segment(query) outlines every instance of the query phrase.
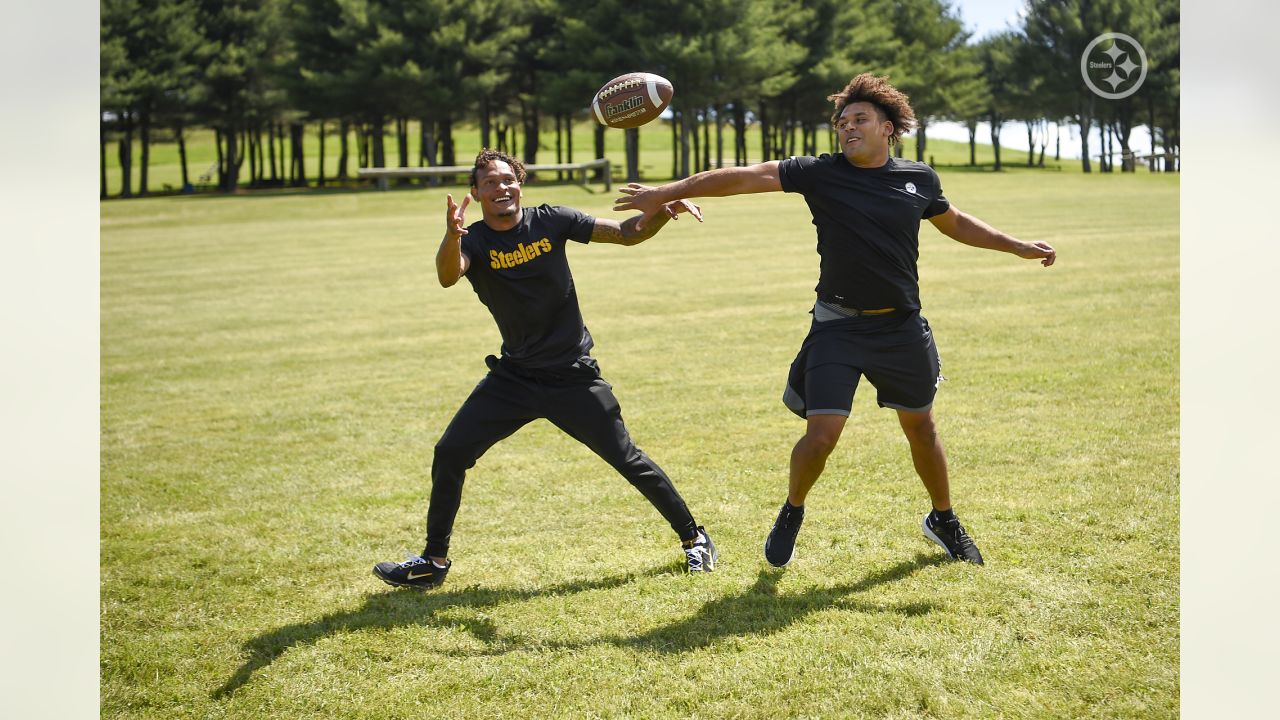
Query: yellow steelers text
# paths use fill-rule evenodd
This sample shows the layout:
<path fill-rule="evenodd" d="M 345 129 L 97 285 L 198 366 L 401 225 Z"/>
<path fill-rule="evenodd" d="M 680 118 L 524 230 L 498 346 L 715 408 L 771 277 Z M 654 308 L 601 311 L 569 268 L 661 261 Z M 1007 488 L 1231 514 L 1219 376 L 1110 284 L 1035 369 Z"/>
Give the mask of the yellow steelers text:
<path fill-rule="evenodd" d="M 530 261 L 544 253 L 551 253 L 552 245 L 548 238 L 544 238 L 526 245 L 521 242 L 513 252 L 501 252 L 497 250 L 490 250 L 490 267 L 494 269 L 512 268 Z"/>

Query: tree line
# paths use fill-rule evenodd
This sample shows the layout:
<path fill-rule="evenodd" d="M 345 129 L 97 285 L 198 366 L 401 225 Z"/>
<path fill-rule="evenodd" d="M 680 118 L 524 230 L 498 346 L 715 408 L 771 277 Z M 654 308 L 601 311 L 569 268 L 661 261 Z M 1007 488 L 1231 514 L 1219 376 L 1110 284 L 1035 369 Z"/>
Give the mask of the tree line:
<path fill-rule="evenodd" d="M 572 122 L 587 117 L 590 97 L 608 78 L 637 69 L 667 76 L 677 89 L 670 118 L 673 178 L 704 169 L 817 152 L 819 137 L 830 137 L 828 96 L 861 71 L 885 74 L 910 97 L 919 122 L 915 145 L 917 160 L 925 159 L 929 124 L 948 119 L 969 127 L 972 165 L 978 123 L 989 122 L 997 170 L 1000 166 L 1000 134 L 1009 123 L 1024 123 L 1031 151 L 1028 164 L 1043 164 L 1051 125 L 1079 127 L 1082 169 L 1110 172 L 1116 143 L 1127 157 L 1132 129 L 1144 123 L 1167 154 L 1179 147 L 1178 0 L 1028 0 L 1020 27 L 974 42 L 949 0 L 524 0 L 516 4 L 489 0 L 101 0 L 101 188 L 106 197 L 107 154 L 115 143 L 126 197 L 131 195 L 134 143 L 140 144 L 139 192 L 148 193 L 148 155 L 158 129 L 177 142 L 184 186 L 190 186 L 184 133 L 196 126 L 215 130 L 219 189 L 309 183 L 301 141 L 308 125 L 318 132 L 322 186 L 328 137 L 337 135 L 337 179 L 347 179 L 352 158 L 360 166 L 457 165 L 453 137 L 459 125 L 477 126 L 481 142 L 537 163 L 544 127 L 554 125 L 556 162 L 573 162 Z M 1079 75 L 1080 56 L 1093 38 L 1108 31 L 1124 32 L 1143 43 L 1150 67 L 1141 90 L 1123 100 L 1104 100 L 1087 89 Z M 638 178 L 640 129 L 626 132 L 626 176 Z M 605 127 L 596 126 L 592 158 L 604 156 Z M 747 126 L 760 129 L 760 147 L 747 148 Z M 1105 147 L 1089 148 L 1090 130 L 1097 127 Z M 410 130 L 417 130 L 417 157 L 410 157 Z"/>

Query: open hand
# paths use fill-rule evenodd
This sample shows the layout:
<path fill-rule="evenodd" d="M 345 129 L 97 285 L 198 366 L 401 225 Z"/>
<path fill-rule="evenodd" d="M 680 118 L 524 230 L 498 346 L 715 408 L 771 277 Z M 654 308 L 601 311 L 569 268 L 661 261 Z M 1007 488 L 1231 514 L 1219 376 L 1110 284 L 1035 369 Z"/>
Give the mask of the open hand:
<path fill-rule="evenodd" d="M 685 212 L 689 213 L 701 223 L 703 219 L 700 206 L 686 199 L 682 199 L 665 204 L 663 208 L 673 220 L 677 220 L 680 213 Z"/>
<path fill-rule="evenodd" d="M 641 212 L 646 218 L 654 215 L 661 208 L 663 204 L 658 196 L 660 189 L 635 183 L 630 183 L 624 187 L 620 188 L 621 196 L 615 200 L 614 211 L 635 210 Z"/>
<path fill-rule="evenodd" d="M 471 196 L 468 192 L 465 196 L 460 206 L 455 203 L 451 194 L 447 194 L 447 210 L 446 219 L 447 227 L 446 234 L 450 237 L 460 237 L 469 233 L 464 226 L 464 216 L 465 210 L 471 200 Z"/>

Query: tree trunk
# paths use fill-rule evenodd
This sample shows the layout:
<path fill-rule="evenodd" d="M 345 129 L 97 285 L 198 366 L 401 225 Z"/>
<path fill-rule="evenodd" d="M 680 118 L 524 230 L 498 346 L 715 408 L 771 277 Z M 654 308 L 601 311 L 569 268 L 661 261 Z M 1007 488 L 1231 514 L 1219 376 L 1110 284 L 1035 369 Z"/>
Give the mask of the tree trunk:
<path fill-rule="evenodd" d="M 1110 125 L 1107 121 L 1099 123 L 1100 133 L 1100 140 L 1103 150 L 1102 157 L 1100 162 L 1101 172 L 1106 173 L 1112 172 L 1111 154 L 1113 150 L 1111 142 Z"/>
<path fill-rule="evenodd" d="M 680 152 L 680 133 L 681 113 L 678 111 L 673 111 L 671 120 L 672 142 L 671 146 L 672 150 L 672 163 L 671 176 L 673 179 L 681 177 L 679 172 Z"/>
<path fill-rule="evenodd" d="M 222 190 L 227 193 L 233 193 L 238 186 L 239 170 L 237 138 L 237 132 L 233 129 L 227 129 L 223 134 L 226 144 L 225 162 L 227 167 Z"/>
<path fill-rule="evenodd" d="M 993 114 L 990 118 L 991 132 L 990 134 L 994 153 L 994 170 L 998 171 L 1002 170 L 1000 139 L 1000 133 L 1002 122 L 998 115 Z"/>
<path fill-rule="evenodd" d="M 596 158 L 605 158 L 605 126 L 597 123 L 594 128 L 594 141 Z M 596 170 L 596 182 L 603 182 L 604 178 L 604 168 Z"/>
<path fill-rule="evenodd" d="M 108 195 L 107 184 L 107 123 L 100 115 L 100 199 L 106 199 Z"/>
<path fill-rule="evenodd" d="M 281 124 L 281 164 L 282 168 L 288 167 L 284 174 L 285 185 L 292 186 L 296 185 L 297 179 L 297 157 L 294 133 L 295 124 L 291 122 L 288 126 L 288 140 L 286 144 L 284 126 Z M 290 154 L 286 165 L 284 150 L 287 144 Z"/>
<path fill-rule="evenodd" d="M 275 128 L 274 123 L 268 123 L 268 144 L 268 154 L 270 158 L 270 179 L 273 186 L 278 180 L 277 164 L 276 157 L 276 147 Z"/>
<path fill-rule="evenodd" d="M 305 151 L 304 147 L 305 127 L 305 123 L 293 123 L 291 130 L 293 137 L 293 143 L 292 150 L 296 167 L 296 176 L 295 185 L 301 187 L 306 187 L 308 183 L 305 168 Z"/>
<path fill-rule="evenodd" d="M 395 120 L 398 164 L 399 167 L 409 167 L 408 119 L 398 116 Z"/>
<path fill-rule="evenodd" d="M 141 141 L 139 175 L 140 179 L 138 196 L 147 196 L 149 189 L 149 180 L 148 176 L 149 164 L 150 136 L 150 128 L 151 122 L 150 113 L 144 111 L 140 117 L 140 143 Z"/>
<path fill-rule="evenodd" d="M 700 171 L 701 167 L 702 144 L 701 143 L 701 123 L 699 114 L 695 109 L 690 115 L 692 121 L 690 129 L 692 144 L 692 156 L 690 164 L 691 173 L 696 173 Z"/>
<path fill-rule="evenodd" d="M 628 182 L 640 182 L 639 161 L 639 128 L 630 128 L 624 130 L 626 149 L 626 155 L 627 173 L 626 177 Z"/>
<path fill-rule="evenodd" d="M 716 146 L 716 169 L 724 168 L 723 159 L 723 131 L 724 125 L 723 112 L 724 108 L 722 104 L 715 107 Z"/>
<path fill-rule="evenodd" d="M 767 109 L 767 103 L 762 101 L 760 107 L 759 120 L 761 139 L 762 152 L 761 161 L 764 162 L 771 160 L 772 156 L 770 141 L 770 127 L 768 122 Z"/>
<path fill-rule="evenodd" d="M 131 114 L 126 112 L 120 115 L 124 119 L 122 136 L 119 142 L 118 151 L 122 181 L 122 188 L 119 196 L 123 198 L 132 197 L 131 177 L 132 173 L 132 143 L 133 127 Z"/>
<path fill-rule="evenodd" d="M 926 135 L 927 129 L 927 123 L 923 118 L 918 119 L 916 143 L 916 158 L 917 162 L 924 162 L 925 153 L 927 141 Z"/>
<path fill-rule="evenodd" d="M 341 118 L 339 128 L 340 150 L 337 173 L 338 180 L 345 180 L 348 176 L 348 163 L 349 157 L 348 136 L 350 129 L 348 121 Z"/>
<path fill-rule="evenodd" d="M 371 131 L 372 137 L 372 167 L 377 168 L 385 168 L 385 142 L 384 131 L 385 121 L 383 116 L 380 115 L 375 118 Z"/>
<path fill-rule="evenodd" d="M 690 160 L 689 156 L 690 146 L 690 135 L 689 118 L 683 111 L 681 115 L 680 141 L 679 145 L 680 149 L 680 157 L 679 178 L 684 178 L 690 176 Z"/>
<path fill-rule="evenodd" d="M 1033 167 L 1035 154 L 1034 130 L 1032 121 L 1024 121 L 1026 126 L 1028 142 L 1028 146 L 1027 167 Z"/>
<path fill-rule="evenodd" d="M 746 164 L 747 158 L 745 109 L 741 100 L 734 100 L 733 105 L 733 120 L 735 133 L 734 146 L 734 166 L 741 166 Z"/>
<path fill-rule="evenodd" d="M 456 165 L 455 147 L 452 135 L 452 118 L 446 117 L 440 121 L 440 132 L 442 140 L 442 150 L 441 165 L 448 166 Z"/>
<path fill-rule="evenodd" d="M 976 134 L 977 122 L 968 122 L 966 125 L 969 137 L 969 166 L 976 166 Z"/>
<path fill-rule="evenodd" d="M 1092 169 L 1089 146 L 1089 134 L 1092 123 L 1090 113 L 1092 106 L 1091 101 L 1081 107 L 1080 113 L 1077 117 L 1077 122 L 1079 126 L 1081 135 L 1081 148 L 1082 172 L 1087 173 L 1091 173 Z"/>
<path fill-rule="evenodd" d="M 574 163 L 573 140 L 573 126 L 572 117 L 566 114 L 565 118 L 566 140 L 566 162 L 570 163 Z"/>
<path fill-rule="evenodd" d="M 281 185 L 283 186 L 286 165 L 285 160 L 285 151 L 286 149 L 284 124 L 282 122 L 277 124 L 278 149 L 279 157 L 279 162 L 281 170 Z"/>
<path fill-rule="evenodd" d="M 710 124 L 712 120 L 710 107 L 703 110 L 702 118 L 703 136 L 703 141 L 702 145 L 703 149 L 702 161 L 700 166 L 702 170 L 710 169 L 710 152 L 711 148 L 710 135 Z"/>
<path fill-rule="evenodd" d="M 1055 161 L 1060 161 L 1060 148 L 1061 144 L 1060 139 L 1060 124 L 1055 121 Z"/>
<path fill-rule="evenodd" d="M 325 123 L 325 119 L 320 119 L 318 129 L 319 151 L 319 166 L 317 175 L 318 183 L 318 187 L 325 187 Z"/>
<path fill-rule="evenodd" d="M 536 107 L 529 107 L 522 101 L 521 105 L 524 136 L 523 144 L 524 148 L 523 159 L 526 164 L 533 164 L 537 162 L 537 154 L 539 147 L 540 119 Z"/>
<path fill-rule="evenodd" d="M 491 141 L 491 116 L 489 100 L 486 97 L 481 103 L 480 125 L 481 141 L 481 150 L 491 148 L 490 139 Z"/>
<path fill-rule="evenodd" d="M 555 128 L 556 138 L 555 142 L 556 158 L 556 163 L 560 164 L 564 163 L 563 156 L 563 114 L 559 112 L 555 112 Z M 563 171 L 557 171 L 557 181 L 564 181 L 564 175 Z"/>
<path fill-rule="evenodd" d="M 258 157 L 256 144 L 254 142 L 254 137 L 258 134 L 256 130 L 253 134 L 247 134 L 248 139 L 247 150 L 250 166 L 250 187 L 257 187 L 261 176 L 260 169 L 258 165 Z"/>
<path fill-rule="evenodd" d="M 226 170 L 225 165 L 223 148 L 222 133 L 220 128 L 215 127 L 215 145 L 217 156 L 217 186 L 220 190 L 225 182 Z"/>

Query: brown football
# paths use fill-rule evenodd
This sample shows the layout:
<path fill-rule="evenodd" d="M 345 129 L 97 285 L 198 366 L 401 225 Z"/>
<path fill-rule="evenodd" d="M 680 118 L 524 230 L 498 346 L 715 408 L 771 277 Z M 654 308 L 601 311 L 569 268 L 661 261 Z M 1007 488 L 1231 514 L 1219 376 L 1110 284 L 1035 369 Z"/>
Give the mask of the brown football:
<path fill-rule="evenodd" d="M 635 72 L 622 75 L 606 83 L 595 95 L 592 102 L 593 115 L 600 124 L 615 128 L 635 128 L 657 119 L 672 99 L 674 91 L 670 82 L 663 77 L 650 73 Z"/>

